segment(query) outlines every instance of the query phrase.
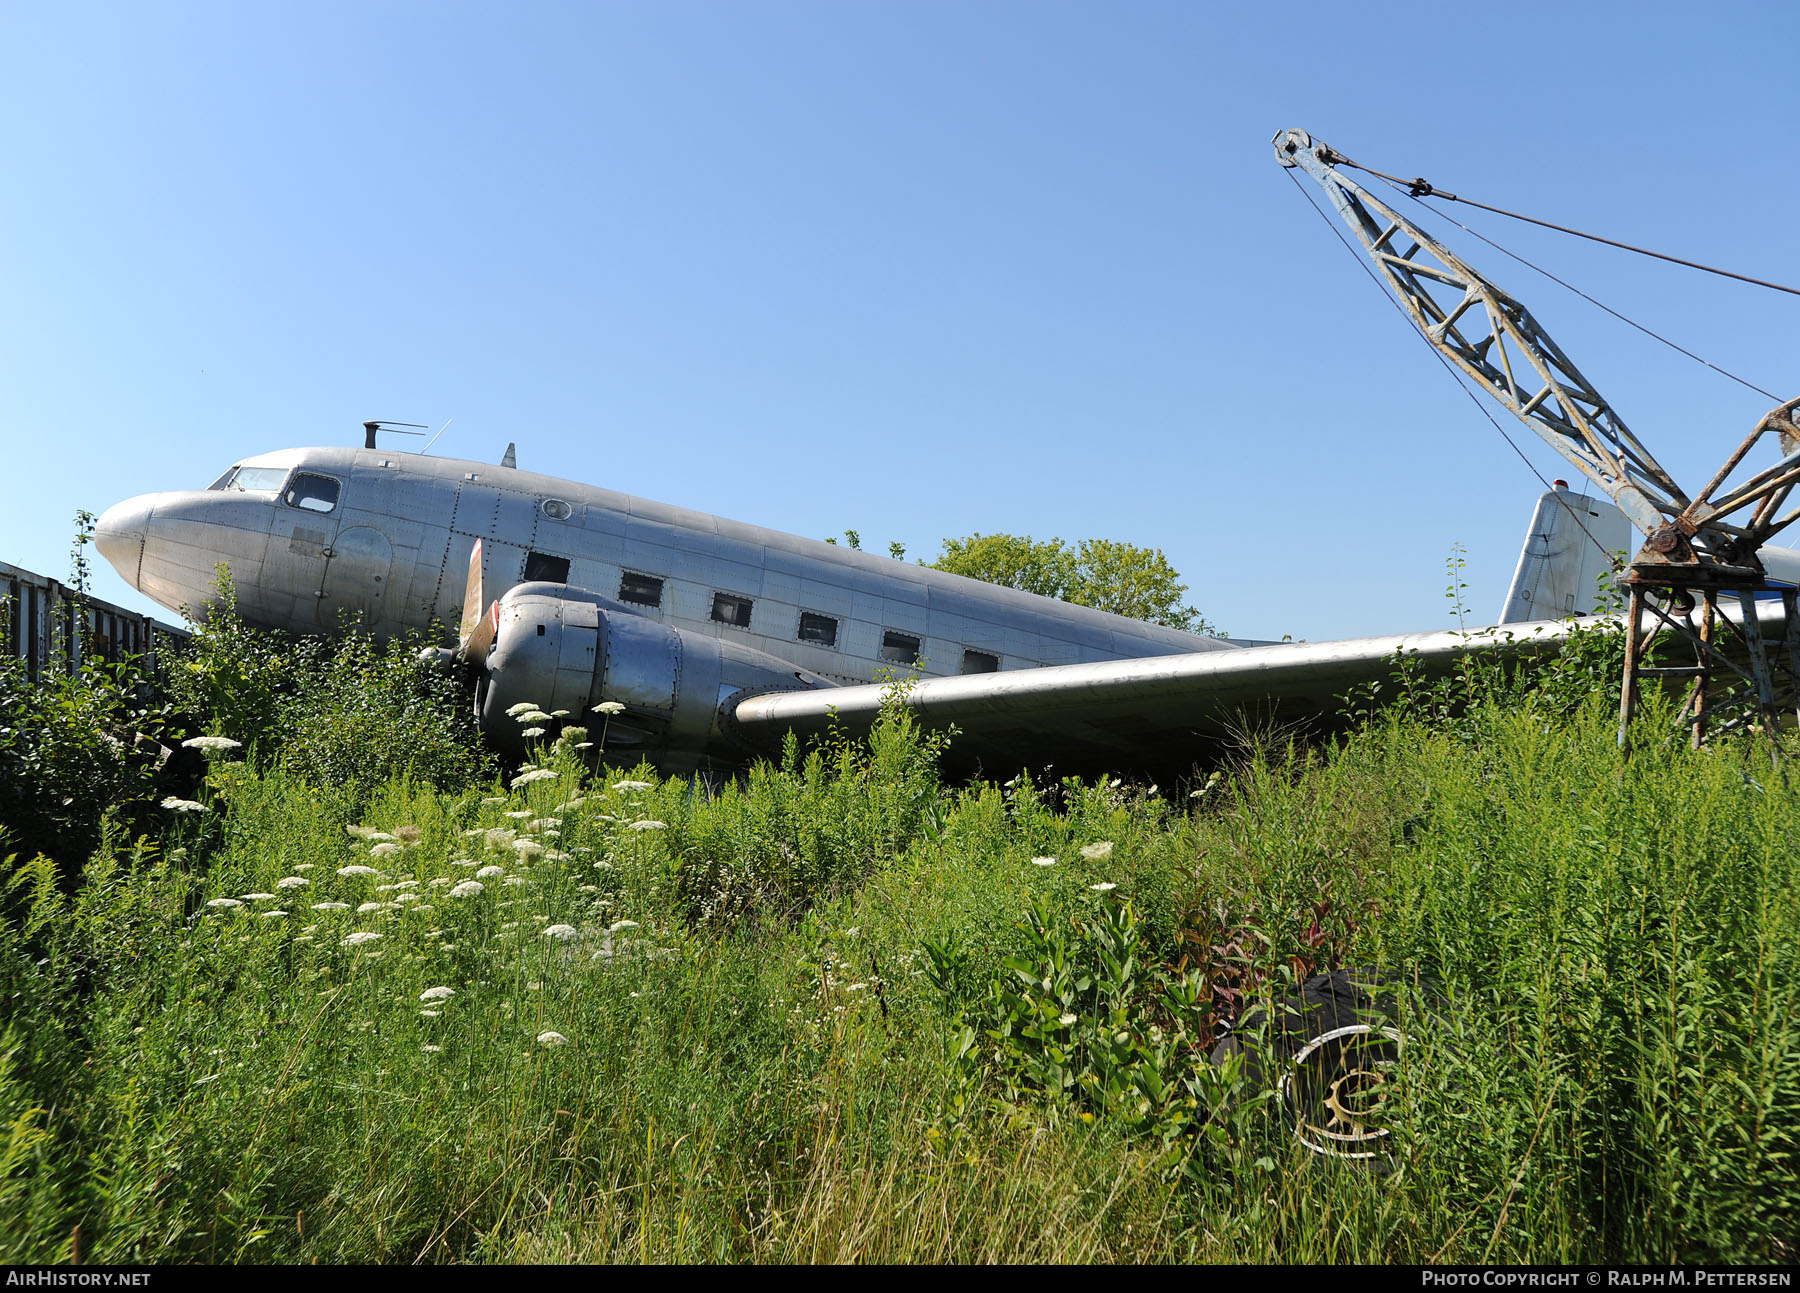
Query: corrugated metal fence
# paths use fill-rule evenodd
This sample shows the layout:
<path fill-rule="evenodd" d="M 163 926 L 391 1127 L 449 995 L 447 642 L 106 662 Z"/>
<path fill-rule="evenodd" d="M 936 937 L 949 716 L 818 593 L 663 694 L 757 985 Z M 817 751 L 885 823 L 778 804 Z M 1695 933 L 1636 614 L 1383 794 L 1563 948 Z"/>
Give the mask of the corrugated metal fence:
<path fill-rule="evenodd" d="M 90 596 L 81 615 L 72 615 L 77 600 L 71 590 L 59 581 L 0 562 L 0 637 L 7 655 L 24 659 L 33 680 L 54 661 L 72 669 L 88 654 L 116 660 L 128 655 L 154 656 L 158 643 L 165 639 L 185 639 L 186 631 Z"/>

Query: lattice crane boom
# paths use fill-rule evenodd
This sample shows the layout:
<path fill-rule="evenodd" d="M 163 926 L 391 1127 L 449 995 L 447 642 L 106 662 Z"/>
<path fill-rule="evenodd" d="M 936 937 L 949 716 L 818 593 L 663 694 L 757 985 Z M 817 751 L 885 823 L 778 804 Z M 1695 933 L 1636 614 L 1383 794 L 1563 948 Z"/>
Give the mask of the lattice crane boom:
<path fill-rule="evenodd" d="M 1781 511 L 1800 478 L 1800 399 L 1769 412 L 1699 495 L 1690 499 L 1530 312 L 1425 231 L 1338 169 L 1350 160 L 1299 130 L 1284 130 L 1273 139 L 1278 162 L 1316 181 L 1429 344 L 1520 419 L 1613 500 L 1646 538 L 1633 569 L 1655 568 L 1657 580 L 1680 579 L 1686 570 L 1701 579 L 1761 577 L 1757 549 L 1800 516 L 1800 509 Z M 1715 498 L 1764 434 L 1779 437 L 1782 461 Z"/>

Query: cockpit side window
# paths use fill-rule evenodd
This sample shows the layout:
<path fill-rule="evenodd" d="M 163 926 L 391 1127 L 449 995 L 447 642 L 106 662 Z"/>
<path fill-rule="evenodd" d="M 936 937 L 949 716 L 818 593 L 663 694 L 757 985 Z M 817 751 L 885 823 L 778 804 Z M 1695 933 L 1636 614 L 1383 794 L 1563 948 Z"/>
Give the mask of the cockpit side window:
<path fill-rule="evenodd" d="M 223 490 L 230 486 L 238 470 L 238 465 L 233 465 L 207 488 L 212 491 Z"/>
<path fill-rule="evenodd" d="M 283 495 L 284 500 L 289 506 L 320 513 L 328 513 L 334 509 L 339 499 L 340 484 L 336 479 L 305 472 L 297 472 L 288 485 Z"/>
<path fill-rule="evenodd" d="M 239 467 L 213 487 L 240 491 L 271 492 L 279 491 L 288 475 L 289 469 L 284 467 Z"/>

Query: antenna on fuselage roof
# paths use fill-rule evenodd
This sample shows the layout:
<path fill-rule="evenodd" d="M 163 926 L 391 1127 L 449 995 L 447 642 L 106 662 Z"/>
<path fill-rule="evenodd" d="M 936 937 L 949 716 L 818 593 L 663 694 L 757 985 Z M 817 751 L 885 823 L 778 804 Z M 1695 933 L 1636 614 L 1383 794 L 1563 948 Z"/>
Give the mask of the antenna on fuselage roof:
<path fill-rule="evenodd" d="M 454 419 L 447 420 L 443 427 L 426 442 L 428 443 L 419 450 L 420 454 L 427 453 L 431 447 L 444 432 Z"/>
<path fill-rule="evenodd" d="M 516 446 L 514 442 L 509 442 L 500 463 L 503 468 L 516 468 Z"/>
<path fill-rule="evenodd" d="M 390 431 L 401 434 L 423 435 L 429 428 L 424 424 L 411 424 L 382 420 L 373 420 L 362 423 L 365 433 L 365 449 L 371 450 L 376 448 L 377 431 Z M 406 430 L 402 428 L 421 428 L 417 430 Z"/>

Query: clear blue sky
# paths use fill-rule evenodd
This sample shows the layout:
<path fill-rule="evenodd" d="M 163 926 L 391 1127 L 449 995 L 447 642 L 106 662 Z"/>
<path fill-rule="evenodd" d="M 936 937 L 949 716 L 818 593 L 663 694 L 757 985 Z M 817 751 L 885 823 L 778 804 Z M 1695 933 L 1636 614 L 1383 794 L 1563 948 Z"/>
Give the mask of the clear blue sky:
<path fill-rule="evenodd" d="M 491 461 L 514 439 L 523 466 L 816 537 L 849 528 L 930 558 L 942 537 L 980 530 L 1123 539 L 1165 549 L 1205 614 L 1240 636 L 1343 636 L 1444 625 L 1445 556 L 1466 544 L 1472 609 L 1483 622 L 1497 611 L 1539 485 L 1378 294 L 1271 159 L 1270 135 L 1297 125 L 1362 161 L 1492 202 L 1786 282 L 1800 282 L 1791 101 L 1780 60 L 1800 31 L 1787 4 L 1326 5 L 981 3 L 95 4 L 0 0 L 0 559 L 62 576 L 74 512 L 154 489 L 203 486 L 239 456 L 284 446 L 358 442 L 365 417 L 450 425 L 439 450 Z M 1468 257 L 1530 306 L 1681 480 L 1702 479 L 1769 403 L 1683 361 L 1452 231 Z M 1480 227 L 1759 385 L 1800 394 L 1800 301 L 1489 219 Z M 1522 428 L 1514 434 L 1547 476 L 1561 463 Z M 95 592 L 148 608 L 105 567 Z"/>

